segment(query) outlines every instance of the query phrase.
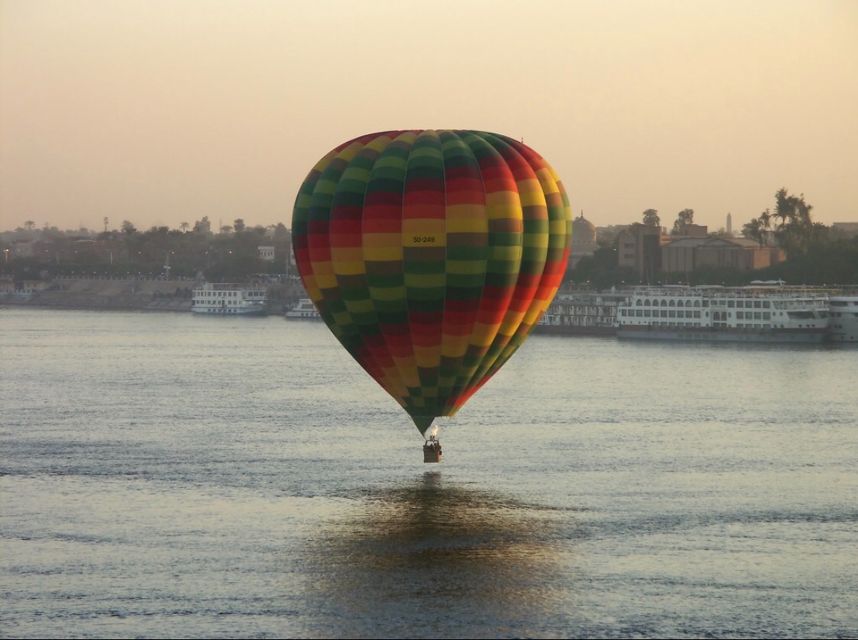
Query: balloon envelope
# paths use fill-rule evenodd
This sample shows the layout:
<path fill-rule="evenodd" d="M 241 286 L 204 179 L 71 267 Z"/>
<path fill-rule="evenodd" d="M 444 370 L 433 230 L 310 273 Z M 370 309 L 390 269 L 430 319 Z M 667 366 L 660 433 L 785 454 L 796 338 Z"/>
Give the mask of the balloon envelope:
<path fill-rule="evenodd" d="M 451 416 L 516 352 L 553 298 L 565 273 L 571 232 L 571 209 L 561 182 L 546 160 L 522 143 L 495 133 L 461 130 L 410 130 L 373 133 L 344 143 L 322 157 L 301 185 L 294 207 L 292 229 L 296 263 L 306 289 L 328 327 L 359 364 L 408 412 L 423 434 L 436 416 Z"/>

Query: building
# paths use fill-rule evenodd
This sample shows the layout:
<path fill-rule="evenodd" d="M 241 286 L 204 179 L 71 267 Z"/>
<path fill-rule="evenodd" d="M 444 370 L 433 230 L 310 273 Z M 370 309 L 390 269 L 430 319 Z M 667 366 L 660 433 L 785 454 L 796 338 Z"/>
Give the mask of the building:
<path fill-rule="evenodd" d="M 691 273 L 696 267 L 696 254 L 699 248 L 706 242 L 707 238 L 689 237 L 677 237 L 662 248 L 662 270 L 667 273 Z"/>
<path fill-rule="evenodd" d="M 258 256 L 260 260 L 267 262 L 273 262 L 275 259 L 275 246 L 258 246 Z"/>
<path fill-rule="evenodd" d="M 569 268 L 573 268 L 582 258 L 593 255 L 597 247 L 596 238 L 596 228 L 592 223 L 585 219 L 582 211 L 579 217 L 574 219 L 572 223 L 572 237 L 569 264 Z"/>
<path fill-rule="evenodd" d="M 689 273 L 700 268 L 730 268 L 740 270 L 754 270 L 768 267 L 783 260 L 783 250 L 773 247 L 761 247 L 757 242 L 742 238 L 706 237 L 683 237 L 675 238 L 661 248 L 661 268 L 664 273 Z"/>
<path fill-rule="evenodd" d="M 708 226 L 691 223 L 684 225 L 682 235 L 677 237 L 706 238 L 708 235 Z"/>
<path fill-rule="evenodd" d="M 619 268 L 631 268 L 636 272 L 641 281 L 654 282 L 658 273 L 662 268 L 661 244 L 669 239 L 661 227 L 646 225 L 639 223 L 634 223 L 619 233 L 617 237 L 618 264 Z"/>

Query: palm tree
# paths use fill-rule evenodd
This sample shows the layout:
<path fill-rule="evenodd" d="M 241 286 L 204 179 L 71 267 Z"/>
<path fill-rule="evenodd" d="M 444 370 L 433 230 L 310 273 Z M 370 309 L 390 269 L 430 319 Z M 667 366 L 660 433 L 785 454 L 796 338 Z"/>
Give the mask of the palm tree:
<path fill-rule="evenodd" d="M 781 229 L 795 218 L 795 214 L 794 205 L 791 197 L 789 197 L 786 189 L 782 187 L 775 193 L 776 203 L 776 207 L 773 216 L 779 219 L 778 229 Z"/>
<path fill-rule="evenodd" d="M 776 209 L 772 215 L 778 219 L 778 223 L 775 233 L 779 243 L 789 255 L 795 252 L 805 252 L 813 234 L 813 224 L 810 213 L 813 207 L 806 203 L 803 194 L 796 196 L 789 195 L 786 188 L 781 188 L 775 193 L 776 203 Z"/>

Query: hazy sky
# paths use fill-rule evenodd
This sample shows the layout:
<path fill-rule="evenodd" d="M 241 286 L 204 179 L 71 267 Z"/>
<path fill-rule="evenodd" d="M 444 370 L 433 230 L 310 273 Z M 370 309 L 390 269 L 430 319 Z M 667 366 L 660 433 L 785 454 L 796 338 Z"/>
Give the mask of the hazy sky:
<path fill-rule="evenodd" d="M 858 221 L 858 1 L 723 0 L 602 2 L 345 0 L 341 1 L 187 0 L 1 0 L 0 5 L 0 229 L 16 227 L 28 220 L 60 226 L 101 228 L 104 215 L 115 228 L 128 218 L 144 229 L 156 223 L 174 226 L 208 215 L 215 224 L 242 217 L 250 224 L 290 223 L 296 190 L 312 165 L 333 146 L 363 133 L 397 128 L 474 128 L 522 138 L 553 164 L 570 193 L 574 208 L 599 225 L 639 221 L 642 210 L 655 207 L 668 227 L 681 208 L 694 208 L 697 221 L 718 228 L 731 210 L 735 228 L 773 203 L 773 193 L 782 185 L 812 202 L 817 221 Z"/>

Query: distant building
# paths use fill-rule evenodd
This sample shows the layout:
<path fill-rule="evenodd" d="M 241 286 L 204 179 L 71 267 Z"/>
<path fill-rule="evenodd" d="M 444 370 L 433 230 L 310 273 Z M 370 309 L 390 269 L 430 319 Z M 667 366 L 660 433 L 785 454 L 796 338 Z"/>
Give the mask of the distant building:
<path fill-rule="evenodd" d="M 258 246 L 258 256 L 260 260 L 268 262 L 273 262 L 275 259 L 275 246 Z"/>
<path fill-rule="evenodd" d="M 35 250 L 36 240 L 25 239 L 17 240 L 18 239 L 12 241 L 11 247 L 13 256 L 22 258 L 27 257 L 33 257 L 35 254 Z"/>
<path fill-rule="evenodd" d="M 673 240 L 661 248 L 661 259 L 662 271 L 668 273 L 689 273 L 702 267 L 727 268 L 742 270 L 754 270 L 768 267 L 783 260 L 783 250 L 773 247 L 761 247 L 757 242 L 742 238 L 704 237 L 680 237 Z"/>
<path fill-rule="evenodd" d="M 600 226 L 596 227 L 596 235 L 597 243 L 603 246 L 613 246 L 619 233 L 628 228 L 629 225 L 610 225 L 606 226 Z"/>
<path fill-rule="evenodd" d="M 679 236 L 672 236 L 675 237 L 683 237 L 704 238 L 708 236 L 708 226 L 690 223 L 683 226 L 683 233 Z"/>
<path fill-rule="evenodd" d="M 696 263 L 695 257 L 698 248 L 706 242 L 706 238 L 688 237 L 678 237 L 663 247 L 662 252 L 662 271 L 669 273 L 689 273 L 695 269 Z"/>
<path fill-rule="evenodd" d="M 585 219 L 582 211 L 579 217 L 574 219 L 572 223 L 572 238 L 569 267 L 572 268 L 584 257 L 593 255 L 597 247 L 596 240 L 596 228 L 592 223 Z"/>
<path fill-rule="evenodd" d="M 642 282 L 654 282 L 657 274 L 662 268 L 661 245 L 669 239 L 660 227 L 634 223 L 619 233 L 617 237 L 618 267 L 633 268 Z"/>
<path fill-rule="evenodd" d="M 728 212 L 727 216 L 726 217 L 726 224 L 725 228 L 727 236 L 731 236 L 733 235 L 732 228 L 732 217 L 731 213 Z"/>

